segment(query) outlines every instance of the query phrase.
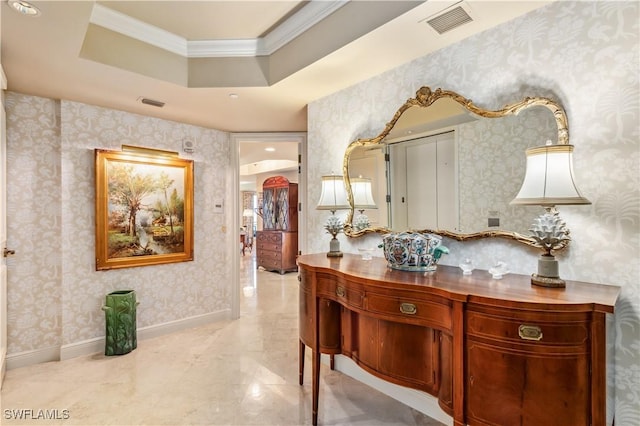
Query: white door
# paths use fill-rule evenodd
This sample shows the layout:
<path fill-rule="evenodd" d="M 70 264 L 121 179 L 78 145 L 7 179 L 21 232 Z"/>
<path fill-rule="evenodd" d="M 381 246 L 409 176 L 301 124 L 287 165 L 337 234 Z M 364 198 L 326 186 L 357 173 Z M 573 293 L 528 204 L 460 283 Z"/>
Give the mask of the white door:
<path fill-rule="evenodd" d="M 407 228 L 416 230 L 427 229 L 438 229 L 438 217 L 437 212 L 438 206 L 437 175 L 437 143 L 425 141 L 425 143 L 417 143 L 406 147 L 406 168 Z"/>
<path fill-rule="evenodd" d="M 458 206 L 457 173 L 454 132 L 442 133 L 393 144 L 390 149 L 391 160 L 391 195 L 392 229 L 399 230 L 411 229 L 416 230 L 429 229 L 433 230 L 444 229 L 458 229 Z"/>
<path fill-rule="evenodd" d="M 0 250 L 2 250 L 0 257 L 0 387 L 1 389 L 6 367 L 7 337 L 7 271 L 5 258 L 7 253 L 6 244 L 6 121 L 4 103 L 4 92 L 6 88 L 6 79 L 0 64 L 1 83 L 0 92 L 0 160 Z"/>

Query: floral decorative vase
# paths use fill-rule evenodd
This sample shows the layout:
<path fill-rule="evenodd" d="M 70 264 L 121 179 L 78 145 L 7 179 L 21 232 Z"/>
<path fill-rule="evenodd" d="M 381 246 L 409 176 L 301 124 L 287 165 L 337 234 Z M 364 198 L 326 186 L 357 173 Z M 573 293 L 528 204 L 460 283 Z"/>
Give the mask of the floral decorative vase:
<path fill-rule="evenodd" d="M 448 255 L 449 251 L 445 246 L 441 245 L 442 238 L 440 236 L 433 234 L 413 232 L 405 232 L 401 233 L 394 233 L 388 234 L 383 237 L 383 251 L 389 267 L 400 270 L 424 272 L 435 271 L 437 267 L 437 263 L 443 253 Z"/>
<path fill-rule="evenodd" d="M 105 311 L 106 321 L 106 330 L 105 355 L 119 355 L 128 353 L 137 348 L 137 333 L 136 314 L 137 304 L 135 291 L 130 290 L 113 291 L 107 295 L 105 305 L 101 308 Z"/>

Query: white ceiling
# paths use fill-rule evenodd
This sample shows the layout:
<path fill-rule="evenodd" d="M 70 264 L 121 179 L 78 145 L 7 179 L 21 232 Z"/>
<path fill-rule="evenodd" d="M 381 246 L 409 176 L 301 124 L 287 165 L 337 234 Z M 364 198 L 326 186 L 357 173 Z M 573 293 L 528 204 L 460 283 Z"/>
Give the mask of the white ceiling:
<path fill-rule="evenodd" d="M 106 7 L 189 40 L 242 39 L 252 39 L 266 35 L 274 24 L 279 22 L 297 10 L 305 5 L 306 1 L 99 1 L 98 3 Z"/>
<path fill-rule="evenodd" d="M 306 0 L 208 1 L 31 1 L 42 12 L 36 18 L 18 14 L 3 0 L 1 7 L 1 59 L 8 83 L 8 90 L 44 97 L 69 100 L 232 132 L 276 132 L 307 131 L 306 104 L 547 4 L 550 0 L 540 1 L 433 0 L 423 1 Z M 275 143 L 276 152 L 266 152 L 262 143 L 244 143 L 240 153 L 241 175 L 259 174 L 271 170 L 292 170 L 297 159 L 297 149 L 289 143 Z M 441 36 L 423 21 L 461 4 L 474 20 Z M 164 107 L 159 108 L 141 103 L 142 97 L 165 102 Z"/>

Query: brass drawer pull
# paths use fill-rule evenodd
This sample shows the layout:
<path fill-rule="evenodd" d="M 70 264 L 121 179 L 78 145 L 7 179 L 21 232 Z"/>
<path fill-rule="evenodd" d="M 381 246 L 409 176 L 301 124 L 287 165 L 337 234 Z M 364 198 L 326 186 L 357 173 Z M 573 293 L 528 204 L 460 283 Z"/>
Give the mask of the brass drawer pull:
<path fill-rule="evenodd" d="M 404 314 L 408 314 L 413 315 L 417 313 L 417 309 L 416 305 L 409 303 L 401 303 L 400 308 L 400 312 Z"/>
<path fill-rule="evenodd" d="M 527 325 L 520 325 L 518 329 L 519 336 L 524 340 L 528 340 L 539 341 L 543 338 L 543 334 L 541 328 L 537 326 Z"/>
<path fill-rule="evenodd" d="M 339 286 L 336 289 L 336 295 L 339 297 L 344 297 L 346 296 L 346 292 L 344 288 Z"/>

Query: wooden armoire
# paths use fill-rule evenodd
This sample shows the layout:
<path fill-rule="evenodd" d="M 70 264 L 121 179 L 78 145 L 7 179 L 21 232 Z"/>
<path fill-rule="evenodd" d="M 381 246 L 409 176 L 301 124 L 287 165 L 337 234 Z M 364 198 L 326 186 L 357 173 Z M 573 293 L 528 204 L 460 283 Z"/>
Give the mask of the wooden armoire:
<path fill-rule="evenodd" d="M 281 176 L 273 176 L 263 182 L 263 197 L 262 208 L 263 230 L 256 232 L 256 248 L 257 266 L 269 271 L 277 271 L 281 274 L 290 271 L 297 271 L 296 257 L 298 250 L 298 219 L 297 215 L 298 197 L 298 185 Z"/>

